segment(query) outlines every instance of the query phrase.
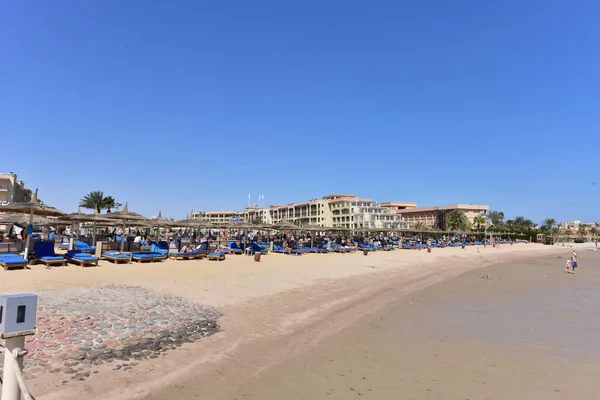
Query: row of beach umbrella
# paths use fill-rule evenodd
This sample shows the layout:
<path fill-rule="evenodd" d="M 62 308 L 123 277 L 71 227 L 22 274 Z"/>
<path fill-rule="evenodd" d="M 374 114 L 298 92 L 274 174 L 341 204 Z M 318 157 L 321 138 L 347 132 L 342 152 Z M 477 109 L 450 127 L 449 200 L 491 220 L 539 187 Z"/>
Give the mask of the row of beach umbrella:
<path fill-rule="evenodd" d="M 92 223 L 94 235 L 97 227 L 122 225 L 124 231 L 127 226 L 133 226 L 153 228 L 170 227 L 187 227 L 199 229 L 228 229 L 241 231 L 256 230 L 331 232 L 348 232 L 353 229 L 342 227 L 324 227 L 315 225 L 299 226 L 289 222 L 283 222 L 274 224 L 236 223 L 229 223 L 215 224 L 193 219 L 176 220 L 164 218 L 161 212 L 154 218 L 148 218 L 140 214 L 130 211 L 127 202 L 122 210 L 103 214 L 96 213 L 92 214 L 83 213 L 79 210 L 74 213 L 68 214 L 54 207 L 44 204 L 38 200 L 37 189 L 32 196 L 31 202 L 11 203 L 4 205 L 0 205 L 0 223 L 7 224 L 19 222 L 37 226 L 50 226 L 71 225 L 81 223 Z M 408 231 L 410 230 L 366 228 L 362 228 L 358 231 L 371 232 Z M 26 254 L 29 249 L 30 239 L 28 234 L 25 247 Z M 123 250 L 124 241 L 121 245 Z"/>

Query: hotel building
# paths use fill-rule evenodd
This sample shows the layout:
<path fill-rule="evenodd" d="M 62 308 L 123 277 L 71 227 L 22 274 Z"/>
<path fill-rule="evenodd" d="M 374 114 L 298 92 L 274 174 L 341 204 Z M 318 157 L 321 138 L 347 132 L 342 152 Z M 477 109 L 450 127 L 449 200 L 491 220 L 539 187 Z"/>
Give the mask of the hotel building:
<path fill-rule="evenodd" d="M 17 175 L 13 173 L 0 173 L 0 204 L 7 204 L 15 202 L 26 202 L 31 200 L 32 194 L 32 190 L 25 188 L 24 182 L 17 179 Z"/>
<path fill-rule="evenodd" d="M 196 219 L 213 224 L 227 224 L 232 222 L 237 219 L 242 220 L 243 218 L 243 213 L 235 211 L 229 210 L 223 210 L 219 211 L 192 211 L 190 216 L 192 219 Z"/>
<path fill-rule="evenodd" d="M 230 223 L 235 218 L 242 222 L 272 224 L 288 222 L 301 226 L 310 225 L 328 227 L 342 227 L 354 230 L 361 229 L 412 229 L 416 223 L 420 223 L 431 229 L 445 230 L 445 214 L 453 210 L 460 210 L 464 212 L 471 223 L 477 215 L 485 215 L 490 206 L 458 204 L 435 207 L 417 207 L 417 203 L 411 202 L 386 202 L 378 203 L 370 199 L 359 197 L 353 194 L 330 194 L 319 198 L 312 198 L 305 202 L 282 204 L 272 204 L 267 207 L 255 205 L 246 207 L 243 212 L 229 211 L 211 211 L 207 212 L 195 211 L 191 213 L 192 218 L 203 220 L 212 223 Z"/>
<path fill-rule="evenodd" d="M 249 222 L 273 224 L 284 222 L 290 222 L 300 226 L 313 225 L 327 227 L 341 227 L 353 229 L 370 228 L 393 228 L 404 229 L 409 228 L 409 223 L 403 220 L 402 216 L 393 212 L 392 208 L 383 206 L 370 199 L 360 198 L 352 194 L 330 194 L 319 198 L 315 198 L 299 203 L 277 204 L 267 207 L 251 206 L 246 208 L 244 215 L 244 221 Z"/>

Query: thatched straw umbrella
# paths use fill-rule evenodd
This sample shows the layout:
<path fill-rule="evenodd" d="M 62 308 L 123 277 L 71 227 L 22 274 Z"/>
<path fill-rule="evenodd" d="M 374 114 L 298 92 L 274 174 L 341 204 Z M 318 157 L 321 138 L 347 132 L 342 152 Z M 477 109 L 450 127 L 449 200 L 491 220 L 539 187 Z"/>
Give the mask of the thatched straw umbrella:
<path fill-rule="evenodd" d="M 67 216 L 67 220 L 78 223 L 91 222 L 93 223 L 92 229 L 93 231 L 93 241 L 92 245 L 95 246 L 96 242 L 96 230 L 97 224 L 109 224 L 114 223 L 114 221 L 104 216 L 99 214 L 97 210 L 92 214 L 82 213 L 80 208 L 78 208 L 78 211 Z"/>
<path fill-rule="evenodd" d="M 140 214 L 132 212 L 128 210 L 128 203 L 126 203 L 124 207 L 121 211 L 117 211 L 105 214 L 103 217 L 109 219 L 122 222 L 123 230 L 123 236 L 121 242 L 121 247 L 120 251 L 123 252 L 124 248 L 125 236 L 124 238 L 126 223 L 136 222 L 141 223 L 150 221 L 148 219 Z"/>
<path fill-rule="evenodd" d="M 157 217 L 150 218 L 147 222 L 147 224 L 151 226 L 156 228 L 157 238 L 157 240 L 160 236 L 160 228 L 163 227 L 173 227 L 178 226 L 176 222 L 170 219 L 165 218 L 162 216 L 162 212 L 160 209 Z"/>
<path fill-rule="evenodd" d="M 33 221 L 34 215 L 45 217 L 48 216 L 65 217 L 65 213 L 53 207 L 41 203 L 38 199 L 38 190 L 36 189 L 30 202 L 18 203 L 10 203 L 6 205 L 0 205 L 0 212 L 12 212 L 16 213 L 29 214 L 29 225 L 33 225 Z M 28 257 L 30 239 L 30 235 L 27 235 L 25 247 L 25 257 Z"/>
<path fill-rule="evenodd" d="M 272 225 L 273 230 L 274 229 L 283 230 L 292 230 L 296 231 L 302 229 L 302 227 L 289 222 L 283 222 L 279 223 L 276 223 Z"/>
<path fill-rule="evenodd" d="M 15 213 L 6 213 L 4 214 L 0 214 L 0 224 L 14 224 L 18 223 L 27 224 L 30 219 L 28 215 Z M 32 225 L 37 226 L 46 226 L 45 224 L 48 222 L 53 222 L 54 220 L 44 217 L 34 216 L 32 221 Z"/>

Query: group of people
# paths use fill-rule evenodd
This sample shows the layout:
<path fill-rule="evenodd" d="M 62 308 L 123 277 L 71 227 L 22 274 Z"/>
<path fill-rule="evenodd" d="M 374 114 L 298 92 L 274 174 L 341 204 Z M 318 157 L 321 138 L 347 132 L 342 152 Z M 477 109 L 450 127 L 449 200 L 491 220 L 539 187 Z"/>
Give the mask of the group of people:
<path fill-rule="evenodd" d="M 563 272 L 574 274 L 578 266 L 577 259 L 577 254 L 575 250 L 573 250 L 571 258 L 567 259 L 565 265 L 565 271 Z"/>

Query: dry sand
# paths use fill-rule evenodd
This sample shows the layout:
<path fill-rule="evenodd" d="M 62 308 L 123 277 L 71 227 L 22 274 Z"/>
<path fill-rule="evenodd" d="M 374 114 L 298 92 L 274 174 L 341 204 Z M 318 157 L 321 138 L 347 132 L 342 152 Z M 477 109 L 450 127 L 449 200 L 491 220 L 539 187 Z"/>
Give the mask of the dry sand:
<path fill-rule="evenodd" d="M 113 371 L 108 367 L 99 367 L 96 375 L 82 383 L 61 384 L 56 376 L 46 375 L 29 382 L 38 399 L 64 399 L 127 398 L 173 399 L 182 398 L 221 398 L 240 385 L 248 384 L 284 361 L 301 356 L 329 338 L 369 315 L 397 301 L 405 295 L 479 267 L 504 260 L 519 259 L 551 253 L 564 253 L 569 249 L 531 244 L 521 244 L 512 246 L 436 249 L 432 253 L 402 250 L 374 253 L 366 257 L 361 254 L 314 254 L 297 257 L 275 254 L 264 256 L 262 263 L 254 263 L 250 257 L 230 256 L 224 262 L 194 261 L 169 261 L 153 264 L 113 265 L 103 261 L 99 268 L 83 268 L 72 266 L 49 271 L 38 265 L 31 270 L 3 272 L 0 287 L 1 292 L 13 292 L 95 285 L 118 284 L 140 286 L 188 298 L 194 301 L 219 307 L 226 313 L 221 321 L 223 332 L 168 353 L 164 358 L 146 361 L 131 371 Z"/>

